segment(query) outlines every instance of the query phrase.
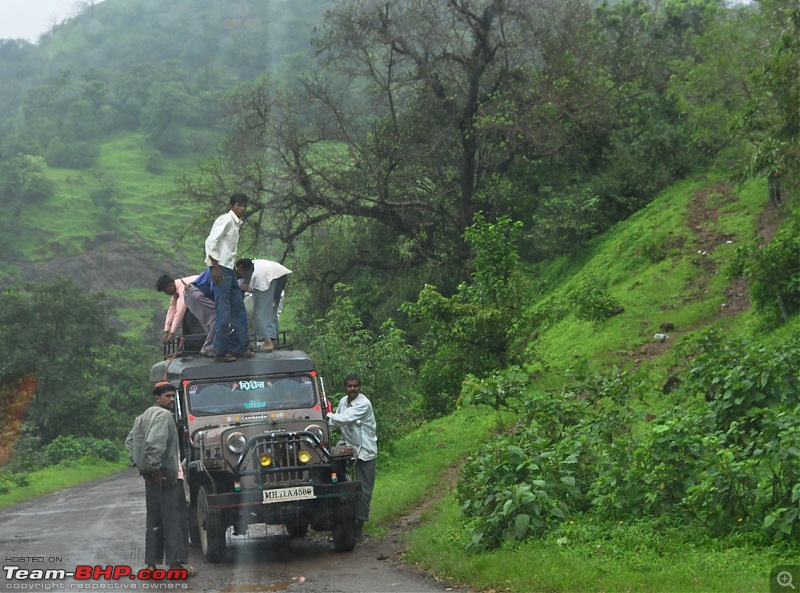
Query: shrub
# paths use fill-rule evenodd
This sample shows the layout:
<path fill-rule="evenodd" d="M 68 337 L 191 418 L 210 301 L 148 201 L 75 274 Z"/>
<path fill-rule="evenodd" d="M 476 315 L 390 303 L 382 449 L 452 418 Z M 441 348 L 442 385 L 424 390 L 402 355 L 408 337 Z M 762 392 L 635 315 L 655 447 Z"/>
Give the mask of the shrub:
<path fill-rule="evenodd" d="M 81 141 L 77 141 L 65 142 L 58 138 L 54 138 L 49 144 L 45 153 L 45 160 L 49 166 L 76 169 L 88 169 L 95 165 L 99 159 L 100 155 L 99 146 L 93 143 Z"/>
<path fill-rule="evenodd" d="M 606 286 L 596 277 L 591 274 L 587 274 L 580 279 L 578 286 L 569 293 L 575 305 L 576 316 L 581 320 L 593 322 L 598 322 L 613 316 L 618 309 L 618 305 L 611 297 Z"/>
<path fill-rule="evenodd" d="M 148 157 L 146 161 L 145 167 L 148 172 L 155 175 L 160 175 L 164 171 L 163 160 L 162 155 L 158 153 L 151 153 Z"/>
<path fill-rule="evenodd" d="M 22 472 L 31 471 L 48 463 L 43 452 L 40 439 L 33 434 L 33 428 L 28 425 L 24 425 L 23 431 L 14 444 L 13 452 L 7 468 L 11 472 Z"/>
<path fill-rule="evenodd" d="M 433 416 L 444 415 L 454 409 L 462 381 L 468 373 L 481 378 L 506 366 L 508 353 L 508 330 L 517 318 L 521 300 L 520 289 L 519 258 L 516 245 L 521 231 L 521 224 L 503 216 L 495 223 L 487 222 L 479 212 L 464 235 L 473 252 L 471 282 L 460 284 L 453 297 L 445 297 L 429 284 L 420 293 L 416 303 L 405 303 L 402 308 L 420 327 L 424 335 L 420 343 L 421 365 L 418 378 L 419 390 L 425 394 L 425 412 Z"/>
<path fill-rule="evenodd" d="M 457 482 L 457 495 L 471 535 L 469 548 L 493 548 L 505 541 L 545 535 L 571 515 L 589 510 L 591 486 L 598 480 L 598 470 L 607 451 L 618 441 L 624 442 L 635 418 L 624 404 L 638 396 L 639 380 L 634 372 L 616 369 L 606 375 L 588 375 L 579 377 L 563 392 L 522 393 L 520 369 L 511 368 L 479 382 L 473 379 L 466 383 L 465 390 L 474 398 L 516 409 L 524 422 L 511 434 L 499 436 L 492 445 L 474 454 L 467 461 Z M 514 396 L 497 399 L 498 394 L 507 391 Z"/>
<path fill-rule="evenodd" d="M 28 473 L 13 473 L 10 477 L 12 481 L 16 486 L 21 488 L 26 487 L 30 485 L 30 477 Z"/>
<path fill-rule="evenodd" d="M 800 311 L 800 249 L 800 216 L 795 215 L 787 225 L 778 232 L 773 240 L 764 247 L 755 243 L 738 248 L 728 274 L 733 277 L 744 277 L 748 281 L 753 302 L 756 308 L 764 314 L 767 324 L 778 324 L 784 322 L 790 317 Z"/>
<path fill-rule="evenodd" d="M 50 465 L 69 464 L 84 458 L 100 459 L 113 462 L 119 460 L 120 450 L 119 445 L 107 439 L 100 439 L 89 437 L 78 438 L 70 435 L 58 437 L 46 446 L 44 450 L 45 458 Z"/>

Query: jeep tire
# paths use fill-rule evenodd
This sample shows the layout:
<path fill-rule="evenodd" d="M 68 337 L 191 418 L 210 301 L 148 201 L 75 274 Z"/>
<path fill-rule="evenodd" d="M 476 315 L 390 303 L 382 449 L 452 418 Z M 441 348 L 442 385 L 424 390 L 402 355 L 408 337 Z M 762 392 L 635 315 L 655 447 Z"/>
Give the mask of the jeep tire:
<path fill-rule="evenodd" d="M 347 497 L 342 500 L 341 508 L 331 528 L 331 533 L 335 550 L 339 552 L 351 552 L 355 547 L 357 538 L 356 519 L 356 501 L 355 497 Z"/>
<path fill-rule="evenodd" d="M 202 486 L 198 489 L 197 504 L 197 517 L 201 547 L 206 560 L 210 563 L 220 563 L 225 557 L 227 526 L 223 520 L 223 513 L 218 509 L 210 507 L 208 501 L 206 487 Z"/>

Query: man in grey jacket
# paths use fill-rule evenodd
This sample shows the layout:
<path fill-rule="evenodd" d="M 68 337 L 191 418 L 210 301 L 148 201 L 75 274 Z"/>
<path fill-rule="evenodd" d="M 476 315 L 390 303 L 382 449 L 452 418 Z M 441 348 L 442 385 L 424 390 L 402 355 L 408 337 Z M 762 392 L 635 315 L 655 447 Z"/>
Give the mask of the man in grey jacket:
<path fill-rule="evenodd" d="M 187 577 L 196 574 L 195 568 L 183 566 L 188 557 L 186 501 L 183 489 L 183 477 L 179 457 L 178 433 L 173 413 L 175 402 L 176 390 L 168 381 L 156 383 L 153 390 L 154 405 L 137 417 L 125 443 L 131 459 L 145 480 L 146 510 L 145 562 L 152 571 L 165 560 L 171 569 L 187 569 Z"/>

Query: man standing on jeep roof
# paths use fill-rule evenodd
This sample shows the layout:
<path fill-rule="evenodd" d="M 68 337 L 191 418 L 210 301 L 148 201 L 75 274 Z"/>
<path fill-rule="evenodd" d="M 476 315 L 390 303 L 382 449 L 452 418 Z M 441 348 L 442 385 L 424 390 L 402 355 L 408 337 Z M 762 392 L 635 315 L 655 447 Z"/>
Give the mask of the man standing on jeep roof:
<path fill-rule="evenodd" d="M 171 569 L 185 569 L 188 576 L 195 576 L 196 570 L 192 567 L 183 566 L 188 557 L 188 529 L 186 503 L 183 486 L 183 473 L 179 458 L 178 432 L 173 414 L 175 403 L 176 390 L 168 381 L 156 383 L 153 390 L 154 405 L 137 417 L 125 443 L 131 459 L 139 470 L 145 481 L 146 514 L 145 561 L 148 569 L 154 570 L 164 559 Z"/>
<path fill-rule="evenodd" d="M 213 349 L 216 361 L 232 361 L 247 354 L 247 316 L 242 293 L 234 270 L 239 239 L 239 231 L 243 222 L 242 218 L 248 203 L 248 197 L 242 194 L 233 194 L 229 201 L 229 211 L 216 219 L 205 242 L 205 263 L 209 266 L 214 284 L 216 317 Z"/>
<path fill-rule="evenodd" d="M 329 423 L 340 428 L 345 443 L 353 448 L 356 458 L 355 468 L 356 478 L 362 485 L 362 492 L 358 495 L 357 512 L 357 539 L 363 540 L 363 523 L 369 519 L 370 504 L 375 481 L 377 449 L 376 420 L 370 400 L 361 391 L 361 378 L 355 375 L 350 375 L 345 378 L 346 397 L 341 399 L 335 412 L 328 415 Z"/>
<path fill-rule="evenodd" d="M 283 292 L 289 275 L 293 272 L 281 264 L 271 260 L 242 258 L 236 261 L 235 266 L 237 277 L 242 279 L 240 290 L 252 292 L 253 296 L 253 321 L 256 337 L 256 342 L 261 342 L 261 346 L 254 348 L 258 351 L 271 352 L 278 346 L 277 339 L 279 328 L 279 318 L 278 314 Z"/>

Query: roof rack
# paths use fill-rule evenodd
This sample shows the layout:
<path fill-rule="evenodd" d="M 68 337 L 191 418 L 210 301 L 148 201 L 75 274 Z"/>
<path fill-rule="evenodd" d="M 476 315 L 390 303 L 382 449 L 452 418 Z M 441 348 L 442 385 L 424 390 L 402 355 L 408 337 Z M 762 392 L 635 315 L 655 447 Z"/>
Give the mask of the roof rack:
<path fill-rule="evenodd" d="M 173 357 L 179 354 L 188 356 L 199 355 L 200 350 L 205 340 L 205 334 L 188 334 L 183 336 L 172 339 L 164 343 L 163 350 L 163 354 L 165 359 Z M 283 349 L 290 350 L 294 349 L 292 334 L 292 329 L 278 331 L 276 349 Z M 255 334 L 250 334 L 248 337 L 250 344 L 256 344 Z"/>

